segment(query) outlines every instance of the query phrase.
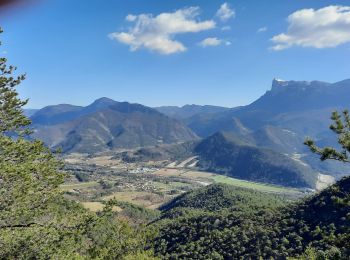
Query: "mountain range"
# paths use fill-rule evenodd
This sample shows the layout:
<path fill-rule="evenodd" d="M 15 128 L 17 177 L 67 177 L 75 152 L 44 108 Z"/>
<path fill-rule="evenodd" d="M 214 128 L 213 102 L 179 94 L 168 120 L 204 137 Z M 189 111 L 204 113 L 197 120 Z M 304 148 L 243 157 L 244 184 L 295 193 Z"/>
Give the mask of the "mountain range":
<path fill-rule="evenodd" d="M 34 130 L 34 137 L 41 139 L 51 148 L 61 147 L 65 153 L 77 152 L 90 154 L 120 149 L 145 148 L 136 150 L 138 154 L 127 154 L 126 157 L 131 160 L 143 160 L 149 158 L 175 158 L 183 156 L 198 156 L 198 168 L 240 178 L 292 186 L 301 186 L 314 187 L 318 172 L 339 177 L 350 173 L 350 167 L 338 162 L 330 162 L 320 163 L 317 157 L 309 152 L 303 144 L 304 139 L 309 136 L 315 139 L 317 144 L 336 146 L 337 140 L 328 128 L 331 123 L 330 116 L 332 111 L 347 109 L 350 95 L 350 80 L 341 81 L 333 84 L 319 81 L 286 81 L 274 79 L 270 90 L 254 102 L 246 106 L 231 108 L 212 106 L 187 105 L 182 107 L 169 106 L 153 108 L 126 102 L 119 102 L 106 98 L 102 98 L 85 107 L 66 104 L 49 106 L 39 110 L 29 110 L 24 112 L 31 115 Z"/>
<path fill-rule="evenodd" d="M 219 112 L 204 112 L 193 115 L 183 119 L 186 125 L 200 137 L 206 138 L 218 132 L 223 131 L 227 133 L 233 133 L 239 136 L 239 138 L 253 145 L 260 147 L 269 148 L 288 155 L 294 158 L 296 157 L 305 163 L 309 164 L 316 170 L 329 173 L 340 176 L 350 173 L 350 167 L 338 162 L 324 162 L 320 163 L 318 159 L 306 149 L 302 143 L 307 137 L 311 137 L 321 146 L 337 146 L 337 141 L 336 137 L 329 129 L 331 113 L 336 110 L 340 111 L 349 108 L 350 86 L 350 80 L 345 80 L 335 83 L 329 83 L 317 81 L 286 81 L 275 79 L 274 78 L 271 89 L 258 99 L 249 105 L 229 109 Z"/>
<path fill-rule="evenodd" d="M 342 110 L 349 106 L 348 98 L 350 95 L 350 80 L 346 80 L 331 84 L 323 82 L 315 81 L 310 82 L 306 81 L 285 81 L 274 79 L 272 83 L 271 89 L 258 99 L 249 105 L 230 109 L 222 112 L 211 114 L 199 114 L 185 119 L 187 123 L 200 137 L 206 137 L 220 130 L 231 130 L 235 132 L 240 131 L 244 128 L 254 131 L 267 125 L 275 126 L 281 128 L 285 128 L 298 134 L 304 135 L 321 136 L 328 128 L 330 121 L 330 113 L 334 110 Z"/>
<path fill-rule="evenodd" d="M 201 114 L 211 114 L 226 111 L 230 109 L 225 107 L 206 105 L 202 105 L 204 106 L 198 105 L 193 104 L 191 105 L 186 105 L 181 107 L 173 106 L 168 106 L 156 107 L 155 109 L 164 114 L 170 117 L 172 117 L 178 119 L 184 119 Z"/>
<path fill-rule="evenodd" d="M 36 112 L 31 118 L 35 131 L 33 136 L 42 140 L 51 148 L 62 148 L 63 152 L 96 153 L 121 148 L 132 148 L 162 144 L 182 142 L 198 139 L 196 135 L 180 121 L 170 118 L 151 108 L 138 104 L 132 104 L 125 102 L 117 102 L 107 98 L 102 98 L 97 100 L 90 105 L 85 107 L 76 106 L 64 104 L 60 105 L 46 107 Z"/>

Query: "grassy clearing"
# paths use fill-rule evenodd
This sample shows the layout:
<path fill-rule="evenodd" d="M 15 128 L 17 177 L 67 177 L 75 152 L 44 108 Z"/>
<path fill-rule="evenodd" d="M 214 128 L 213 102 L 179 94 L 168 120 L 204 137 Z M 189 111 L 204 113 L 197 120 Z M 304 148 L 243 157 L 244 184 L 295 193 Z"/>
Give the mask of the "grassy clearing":
<path fill-rule="evenodd" d="M 285 188 L 285 187 L 266 184 L 247 181 L 228 177 L 220 175 L 217 175 L 212 177 L 213 181 L 217 183 L 224 183 L 235 186 L 252 189 L 265 192 L 287 193 L 296 193 L 300 192 L 296 189 L 290 188 Z"/>
<path fill-rule="evenodd" d="M 104 205 L 100 202 L 82 202 L 81 204 L 87 209 L 91 210 L 89 211 L 96 212 L 101 211 L 104 207 Z"/>
<path fill-rule="evenodd" d="M 116 192 L 111 195 L 103 197 L 102 200 L 107 200 L 114 199 L 131 203 L 148 208 L 152 208 L 152 209 L 156 208 L 163 203 L 167 201 L 167 198 L 150 192 L 127 191 L 126 191 L 124 192 Z"/>
<path fill-rule="evenodd" d="M 235 186 L 240 187 L 266 192 L 283 193 L 291 193 L 296 194 L 301 192 L 296 189 L 283 187 L 275 185 L 253 182 L 247 181 L 233 178 L 208 172 L 196 171 L 192 170 L 174 169 L 162 169 L 155 174 L 162 176 L 174 176 L 186 178 L 190 180 L 194 180 L 201 181 L 204 183 L 224 183 Z"/>
<path fill-rule="evenodd" d="M 168 190 L 169 188 L 169 184 L 164 183 L 160 182 L 152 182 L 152 186 L 153 185 L 157 188 L 162 190 L 163 191 Z"/>
<path fill-rule="evenodd" d="M 199 171 L 193 170 L 180 169 L 170 168 L 163 168 L 153 174 L 158 175 L 164 177 L 174 176 L 177 177 L 187 178 L 192 180 L 194 179 L 196 180 L 202 178 L 209 178 L 216 175 L 212 173 Z"/>
<path fill-rule="evenodd" d="M 159 189 L 163 191 L 166 191 L 174 189 L 178 189 L 178 188 L 190 186 L 190 184 L 183 182 L 176 181 L 174 182 L 163 183 L 161 182 L 153 182 L 152 184 Z"/>
<path fill-rule="evenodd" d="M 81 202 L 84 207 L 89 210 L 93 212 L 95 212 L 102 211 L 104 207 L 104 204 L 100 202 Z M 114 206 L 112 210 L 116 212 L 121 212 L 122 210 L 123 209 L 117 206 Z"/>
<path fill-rule="evenodd" d="M 63 191 L 69 191 L 75 189 L 81 189 L 93 187 L 99 185 L 97 182 L 81 182 L 83 183 L 66 184 L 64 184 L 60 186 Z"/>

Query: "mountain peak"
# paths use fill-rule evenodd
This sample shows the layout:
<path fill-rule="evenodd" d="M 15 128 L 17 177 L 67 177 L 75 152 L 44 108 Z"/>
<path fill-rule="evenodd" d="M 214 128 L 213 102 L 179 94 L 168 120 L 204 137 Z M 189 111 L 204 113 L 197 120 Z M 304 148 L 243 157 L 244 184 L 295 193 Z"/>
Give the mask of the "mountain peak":
<path fill-rule="evenodd" d="M 279 92 L 279 91 L 288 87 L 306 87 L 310 85 L 310 82 L 306 81 L 289 81 L 278 79 L 275 78 L 272 83 L 272 86 L 271 91 L 276 92 L 276 91 Z"/>
<path fill-rule="evenodd" d="M 287 82 L 289 81 L 287 81 L 282 79 L 276 78 L 274 78 L 272 82 L 272 85 L 276 85 L 285 84 Z"/>
<path fill-rule="evenodd" d="M 98 109 L 103 109 L 113 105 L 117 103 L 119 103 L 118 102 L 106 97 L 102 97 L 94 101 L 93 103 L 86 107 L 86 108 L 91 109 L 91 108 Z"/>
<path fill-rule="evenodd" d="M 311 88 L 309 87 L 316 88 L 323 87 L 331 85 L 330 83 L 319 81 L 293 81 L 295 80 L 287 81 L 283 80 L 274 78 L 276 79 L 273 79 L 271 91 L 274 93 L 278 93 L 284 90 L 289 89 L 297 89 L 306 90 L 306 88 Z"/>
<path fill-rule="evenodd" d="M 106 97 L 102 97 L 98 99 L 96 99 L 93 103 L 93 104 L 96 103 L 94 104 L 109 103 L 113 103 L 117 102 L 112 99 Z"/>

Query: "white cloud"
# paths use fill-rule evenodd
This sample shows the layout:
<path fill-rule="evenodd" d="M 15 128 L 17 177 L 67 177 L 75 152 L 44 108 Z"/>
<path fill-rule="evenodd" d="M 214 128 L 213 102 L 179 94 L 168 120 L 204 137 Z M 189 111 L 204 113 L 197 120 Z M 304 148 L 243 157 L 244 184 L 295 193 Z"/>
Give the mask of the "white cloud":
<path fill-rule="evenodd" d="M 199 44 L 203 47 L 213 46 L 217 46 L 222 44 L 222 40 L 219 39 L 215 37 L 211 37 L 213 38 L 207 38 L 200 42 Z"/>
<path fill-rule="evenodd" d="M 203 40 L 199 43 L 200 46 L 205 47 L 209 47 L 218 46 L 224 44 L 227 46 L 231 45 L 231 42 L 216 38 L 217 37 L 209 37 L 211 38 L 207 38 Z"/>
<path fill-rule="evenodd" d="M 345 43 L 350 42 L 350 6 L 329 6 L 317 10 L 313 9 L 303 9 L 295 12 L 288 17 L 289 26 L 286 33 L 282 33 L 273 37 L 272 40 L 275 44 L 271 49 L 278 51 L 295 46 L 319 48 L 328 48 L 337 46 Z"/>
<path fill-rule="evenodd" d="M 221 21 L 225 22 L 229 20 L 230 19 L 235 17 L 235 11 L 230 7 L 228 3 L 223 3 L 225 4 L 222 4 L 216 14 L 216 16 L 220 18 Z"/>
<path fill-rule="evenodd" d="M 128 15 L 127 15 L 125 19 L 127 20 L 125 21 L 134 22 L 137 18 L 137 16 L 130 14 Z"/>
<path fill-rule="evenodd" d="M 231 27 L 229 26 L 224 26 L 220 29 L 223 31 L 227 31 L 231 30 Z"/>
<path fill-rule="evenodd" d="M 265 32 L 269 29 L 266 27 L 262 27 L 258 29 L 257 32 L 260 33 Z"/>
<path fill-rule="evenodd" d="M 197 19 L 200 9 L 197 7 L 191 7 L 187 8 L 181 9 L 171 13 L 162 13 L 156 16 L 151 15 L 153 14 L 129 15 L 125 19 L 135 25 L 126 32 L 116 32 L 109 34 L 110 38 L 130 46 L 130 51 L 135 51 L 141 48 L 145 48 L 166 55 L 186 51 L 184 44 L 174 39 L 177 34 L 190 33 L 195 33 L 215 28 L 216 24 L 213 20 L 199 21 Z"/>

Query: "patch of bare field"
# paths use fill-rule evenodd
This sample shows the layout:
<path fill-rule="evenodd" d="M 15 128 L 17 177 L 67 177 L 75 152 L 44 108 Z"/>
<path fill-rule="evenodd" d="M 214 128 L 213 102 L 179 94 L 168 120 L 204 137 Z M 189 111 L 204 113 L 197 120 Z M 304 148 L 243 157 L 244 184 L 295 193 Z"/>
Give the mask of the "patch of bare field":
<path fill-rule="evenodd" d="M 148 192 L 130 191 L 126 191 L 124 192 L 116 192 L 111 195 L 106 196 L 101 199 L 105 200 L 116 199 L 116 200 L 123 201 L 131 203 L 148 208 L 156 209 L 154 208 L 156 208 L 168 200 L 169 198 L 165 196 L 160 196 L 160 195 Z"/>
<path fill-rule="evenodd" d="M 99 157 L 94 157 L 87 160 L 88 163 L 91 164 L 95 164 L 99 166 L 116 166 L 121 164 L 121 161 L 119 160 L 113 159 L 113 157 L 111 156 L 97 156 Z"/>
<path fill-rule="evenodd" d="M 78 163 L 82 163 L 86 161 L 86 156 L 82 154 L 73 153 L 66 156 L 65 155 L 64 161 L 67 163 L 75 164 Z"/>
<path fill-rule="evenodd" d="M 93 212 L 95 212 L 102 211 L 104 207 L 104 204 L 100 202 L 82 202 L 80 203 L 84 206 L 83 207 Z M 117 212 L 121 212 L 123 209 L 117 206 L 114 206 L 112 209 L 112 211 Z"/>
<path fill-rule="evenodd" d="M 173 168 L 163 168 L 153 173 L 156 175 L 167 177 L 168 176 L 185 177 L 183 178 L 195 179 L 195 180 L 204 178 L 205 179 L 210 179 L 215 176 L 215 174 L 207 172 L 198 171 L 194 170 L 190 170 Z"/>
<path fill-rule="evenodd" d="M 180 176 L 180 174 L 184 172 L 183 170 L 172 168 L 163 168 L 153 173 L 156 175 L 163 176 Z"/>
<path fill-rule="evenodd" d="M 187 171 L 181 176 L 185 176 L 187 177 L 196 179 L 201 178 L 209 178 L 209 179 L 215 176 L 215 174 L 207 172 L 195 171 L 189 170 L 191 171 Z"/>
<path fill-rule="evenodd" d="M 100 185 L 96 182 L 83 182 L 81 183 L 67 183 L 60 186 L 61 190 L 66 191 L 71 191 L 90 188 Z"/>

